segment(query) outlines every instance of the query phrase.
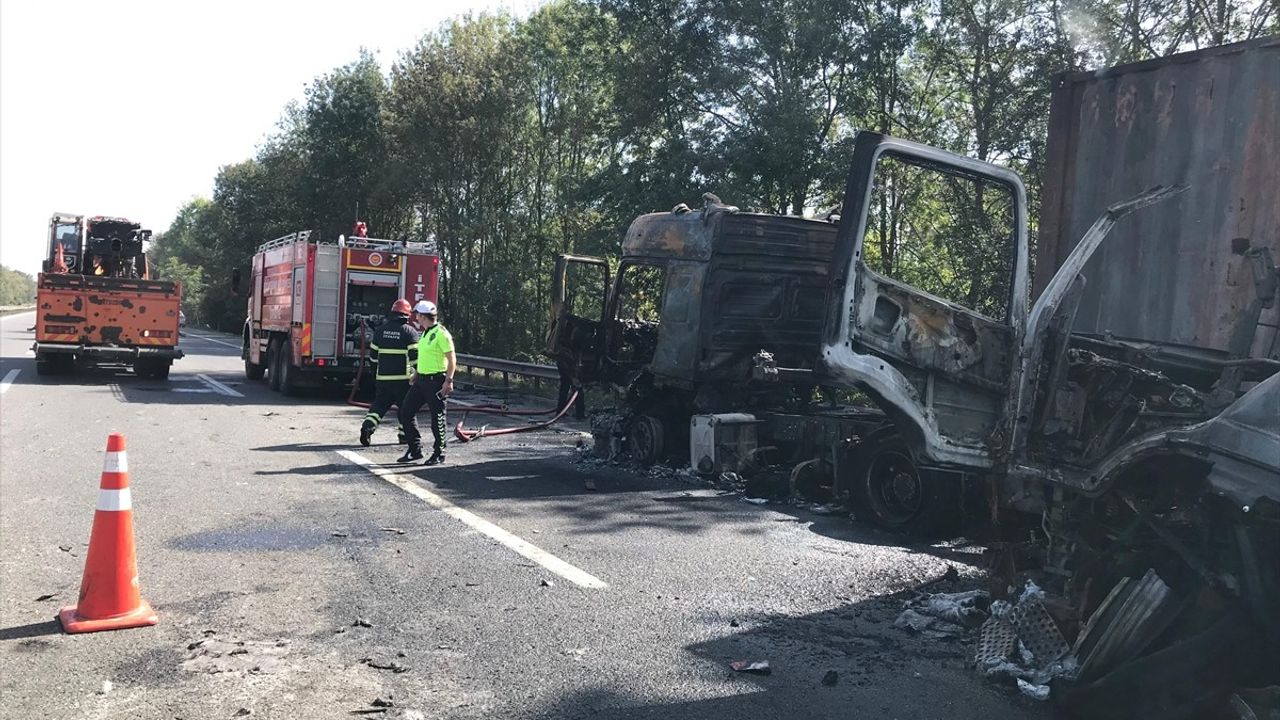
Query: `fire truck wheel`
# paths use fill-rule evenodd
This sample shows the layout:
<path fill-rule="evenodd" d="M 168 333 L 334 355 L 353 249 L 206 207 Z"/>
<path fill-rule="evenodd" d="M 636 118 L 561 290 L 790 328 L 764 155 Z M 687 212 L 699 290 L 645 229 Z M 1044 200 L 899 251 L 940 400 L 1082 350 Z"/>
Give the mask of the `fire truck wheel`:
<path fill-rule="evenodd" d="M 281 350 L 278 362 L 280 370 L 279 376 L 280 388 L 281 393 L 286 396 L 293 396 L 297 394 L 298 390 L 297 378 L 298 372 L 297 368 L 293 366 L 288 354 Z"/>
<path fill-rule="evenodd" d="M 256 364 L 250 360 L 246 359 L 244 363 L 245 375 L 248 380 L 255 381 L 261 381 L 265 376 L 267 369 L 266 365 Z"/>
<path fill-rule="evenodd" d="M 280 364 L 281 353 L 280 348 L 281 343 L 277 340 L 271 340 L 268 345 L 267 358 L 267 370 L 269 385 L 272 390 L 279 391 L 281 387 L 280 380 L 281 373 Z"/>

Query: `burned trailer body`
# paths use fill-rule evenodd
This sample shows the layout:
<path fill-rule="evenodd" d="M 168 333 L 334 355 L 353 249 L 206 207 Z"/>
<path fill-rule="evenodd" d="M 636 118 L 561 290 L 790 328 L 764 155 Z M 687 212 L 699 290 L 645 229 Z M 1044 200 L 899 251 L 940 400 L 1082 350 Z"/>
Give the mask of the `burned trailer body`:
<path fill-rule="evenodd" d="M 1056 78 L 1051 105 L 1034 292 L 1041 293 L 1095 217 L 1111 202 L 1157 184 L 1177 182 L 1190 186 L 1183 201 L 1134 218 L 1098 251 L 1084 271 L 1089 280 L 1081 299 L 1074 330 L 1079 334 L 1133 338 L 1179 346 L 1228 350 L 1237 314 L 1251 303 L 1254 292 L 1248 249 L 1268 248 L 1273 257 L 1280 258 L 1280 111 L 1280 35 L 1093 72 L 1064 74 Z M 1277 310 L 1273 310 L 1251 353 L 1257 357 L 1280 357 L 1274 327 Z"/>

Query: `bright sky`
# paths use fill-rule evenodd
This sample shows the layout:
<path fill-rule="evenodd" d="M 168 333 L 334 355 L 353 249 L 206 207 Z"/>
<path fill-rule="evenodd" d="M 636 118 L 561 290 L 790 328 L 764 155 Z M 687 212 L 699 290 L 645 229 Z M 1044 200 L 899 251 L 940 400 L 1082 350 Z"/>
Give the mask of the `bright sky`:
<path fill-rule="evenodd" d="M 166 229 L 179 207 L 194 196 L 209 196 L 218 167 L 251 157 L 258 143 L 273 129 L 287 101 L 300 97 L 311 79 L 356 59 L 361 46 L 373 50 L 385 69 L 422 36 L 448 18 L 468 12 L 503 9 L 523 17 L 539 4 L 538 0 L 309 0 L 223 0 L 217 3 L 143 2 L 136 0 L 6 0 L 0 4 L 0 263 L 35 275 L 44 254 L 48 217 L 55 212 L 126 216 L 158 232 Z"/>

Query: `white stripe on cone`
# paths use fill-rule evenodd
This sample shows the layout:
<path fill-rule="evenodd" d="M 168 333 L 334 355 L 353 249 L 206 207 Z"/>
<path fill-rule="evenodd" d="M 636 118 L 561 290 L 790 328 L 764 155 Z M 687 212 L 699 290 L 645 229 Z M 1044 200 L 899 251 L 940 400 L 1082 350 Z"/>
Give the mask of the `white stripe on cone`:
<path fill-rule="evenodd" d="M 129 487 L 122 489 L 100 489 L 98 496 L 96 509 L 100 511 L 123 511 L 132 509 L 131 495 Z"/>
<path fill-rule="evenodd" d="M 128 472 L 128 465 L 126 452 L 121 451 L 117 452 L 107 452 L 105 456 L 104 468 L 104 472 L 108 472 L 121 473 Z"/>

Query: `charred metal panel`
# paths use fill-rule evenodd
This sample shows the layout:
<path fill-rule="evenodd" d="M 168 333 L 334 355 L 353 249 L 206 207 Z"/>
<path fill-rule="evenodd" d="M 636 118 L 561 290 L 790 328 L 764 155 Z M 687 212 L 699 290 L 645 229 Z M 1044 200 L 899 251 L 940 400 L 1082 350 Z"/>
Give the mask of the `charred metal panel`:
<path fill-rule="evenodd" d="M 1086 266 L 1087 285 L 1074 330 L 1227 350 L 1235 321 L 1256 293 L 1245 254 L 1249 247 L 1266 246 L 1280 256 L 1280 58 L 1280 37 L 1271 37 L 1102 71 L 1059 76 L 1053 98 L 1034 290 L 1038 296 L 1093 221 L 1110 203 L 1155 185 L 1186 184 L 1191 188 L 1181 199 L 1137 216 L 1116 231 Z M 1273 329 L 1265 328 L 1255 344 L 1255 356 L 1275 347 Z M 1275 323 L 1276 309 L 1263 322 Z"/>
<path fill-rule="evenodd" d="M 705 263 L 693 261 L 672 261 L 667 267 L 667 277 L 661 314 L 662 318 L 654 355 L 649 367 L 654 374 L 673 378 L 692 379 L 697 357 L 698 313 L 702 305 L 703 280 L 706 268 Z"/>
<path fill-rule="evenodd" d="M 714 253 L 708 271 L 699 367 L 701 376 L 709 377 L 742 371 L 758 350 L 771 353 L 779 365 L 792 368 L 815 368 L 826 311 L 829 263 L 835 245 L 836 225 L 798 217 L 721 213 L 714 234 Z"/>
<path fill-rule="evenodd" d="M 856 347 L 898 362 L 898 367 L 910 381 L 927 411 L 932 414 L 940 433 L 967 445 L 982 445 L 997 426 L 1004 400 L 1005 382 L 1011 368 L 1012 330 L 1006 325 L 868 272 L 865 287 L 852 316 L 851 337 L 857 337 Z"/>
<path fill-rule="evenodd" d="M 693 260 L 709 260 L 712 252 L 712 230 L 703 212 L 686 212 L 682 213 L 654 213 L 643 215 L 632 222 L 623 241 L 622 255 L 624 260 L 630 258 L 671 258 Z"/>

